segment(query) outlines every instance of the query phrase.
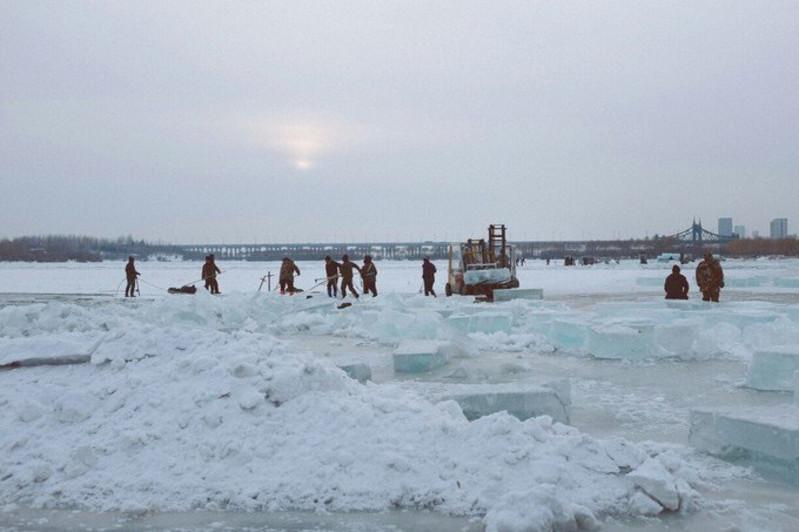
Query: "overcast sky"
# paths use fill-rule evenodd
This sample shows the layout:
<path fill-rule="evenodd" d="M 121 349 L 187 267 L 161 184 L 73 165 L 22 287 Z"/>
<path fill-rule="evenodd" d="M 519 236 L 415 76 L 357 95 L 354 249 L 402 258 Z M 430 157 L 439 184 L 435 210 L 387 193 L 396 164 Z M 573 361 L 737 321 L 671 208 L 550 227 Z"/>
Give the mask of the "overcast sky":
<path fill-rule="evenodd" d="M 632 238 L 680 232 L 695 218 L 715 232 L 719 216 L 767 235 L 770 219 L 787 216 L 790 234 L 799 226 L 799 1 L 497 1 L 324 1 L 238 2 L 6 0 L 0 3 L 0 237 L 46 234 L 125 235 L 170 243 L 444 240 L 483 236 L 489 223 L 506 223 L 511 240 Z"/>

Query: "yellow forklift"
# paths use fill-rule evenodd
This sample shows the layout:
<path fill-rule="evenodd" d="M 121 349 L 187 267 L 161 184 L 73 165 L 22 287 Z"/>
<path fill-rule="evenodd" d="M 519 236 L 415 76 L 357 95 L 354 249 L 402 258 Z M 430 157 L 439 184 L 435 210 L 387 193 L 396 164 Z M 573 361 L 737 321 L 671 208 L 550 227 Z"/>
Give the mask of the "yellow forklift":
<path fill-rule="evenodd" d="M 451 243 L 448 252 L 448 279 L 445 289 L 446 296 L 450 296 L 454 293 L 462 295 L 481 295 L 492 301 L 494 289 L 519 288 L 519 282 L 516 276 L 516 251 L 514 247 L 507 244 L 505 224 L 491 224 L 488 229 L 488 241 L 481 239 L 469 239 L 464 243 Z"/>

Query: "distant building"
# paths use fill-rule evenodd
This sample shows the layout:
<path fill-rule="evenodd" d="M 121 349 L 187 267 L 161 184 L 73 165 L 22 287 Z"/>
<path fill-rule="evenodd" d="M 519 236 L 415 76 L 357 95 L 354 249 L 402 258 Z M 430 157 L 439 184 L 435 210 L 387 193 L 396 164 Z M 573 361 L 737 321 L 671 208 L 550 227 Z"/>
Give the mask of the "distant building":
<path fill-rule="evenodd" d="M 776 218 L 771 221 L 770 228 L 770 237 L 773 239 L 780 239 L 787 238 L 788 234 L 787 225 L 787 218 Z"/>
<path fill-rule="evenodd" d="M 755 239 L 760 238 L 760 234 L 759 231 L 755 230 L 753 230 L 752 233 L 752 238 Z"/>
<path fill-rule="evenodd" d="M 733 230 L 733 225 L 732 218 L 718 218 L 718 232 L 719 236 L 726 237 L 731 237 Z"/>
<path fill-rule="evenodd" d="M 741 225 L 738 225 L 734 226 L 734 233 L 740 238 L 746 238 L 746 231 L 745 226 Z"/>

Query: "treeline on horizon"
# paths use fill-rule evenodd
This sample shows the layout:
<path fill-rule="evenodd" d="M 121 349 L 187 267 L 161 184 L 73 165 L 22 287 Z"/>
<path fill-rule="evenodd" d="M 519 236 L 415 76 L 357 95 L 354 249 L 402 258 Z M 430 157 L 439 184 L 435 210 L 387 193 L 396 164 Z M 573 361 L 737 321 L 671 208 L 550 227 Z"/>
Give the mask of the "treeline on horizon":
<path fill-rule="evenodd" d="M 29 236 L 0 240 L 0 261 L 43 262 L 64 262 L 68 261 L 85 262 L 100 262 L 104 260 L 122 260 L 131 255 L 143 257 L 161 253 L 181 254 L 181 249 L 176 246 L 153 245 L 141 240 L 134 240 L 132 236 L 120 237 L 114 240 L 72 235 L 48 235 L 44 236 Z"/>
<path fill-rule="evenodd" d="M 790 256 L 799 256 L 799 240 L 793 236 L 792 238 L 778 239 L 754 238 L 756 239 L 735 239 L 726 244 L 725 248 L 725 254 L 731 256 L 749 257 L 775 255 Z"/>
<path fill-rule="evenodd" d="M 180 246 L 149 243 L 141 239 L 137 240 L 130 236 L 108 239 L 71 235 L 48 235 L 44 236 L 29 236 L 0 240 L 0 262 L 65 262 L 69 261 L 84 262 L 100 262 L 104 260 L 125 260 L 132 255 L 141 260 L 160 257 L 170 257 L 185 260 L 199 260 L 203 258 L 201 253 L 184 249 Z M 725 244 L 719 251 L 726 256 L 734 257 L 781 256 L 799 257 L 799 241 L 795 236 L 784 239 L 735 239 Z M 640 242 L 660 242 L 665 244 L 662 239 L 646 240 Z M 663 248 L 676 248 L 679 243 L 675 242 Z M 236 257 L 225 257 L 225 260 L 236 260 Z"/>

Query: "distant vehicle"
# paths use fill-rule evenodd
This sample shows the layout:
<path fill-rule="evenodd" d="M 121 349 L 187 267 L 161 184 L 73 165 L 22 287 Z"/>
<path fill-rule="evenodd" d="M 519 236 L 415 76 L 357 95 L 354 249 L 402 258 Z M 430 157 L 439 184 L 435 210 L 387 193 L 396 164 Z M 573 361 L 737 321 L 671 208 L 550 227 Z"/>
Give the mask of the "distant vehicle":
<path fill-rule="evenodd" d="M 668 262 L 681 261 L 681 254 L 676 252 L 665 253 L 661 253 L 657 258 L 657 262 Z"/>
<path fill-rule="evenodd" d="M 445 287 L 446 296 L 450 296 L 454 293 L 462 295 L 485 295 L 492 299 L 494 289 L 518 288 L 519 284 L 516 274 L 516 249 L 506 242 L 506 229 L 504 225 L 491 224 L 489 228 L 488 243 L 483 239 L 470 239 L 463 243 L 453 243 L 449 245 L 448 256 L 448 281 Z"/>

